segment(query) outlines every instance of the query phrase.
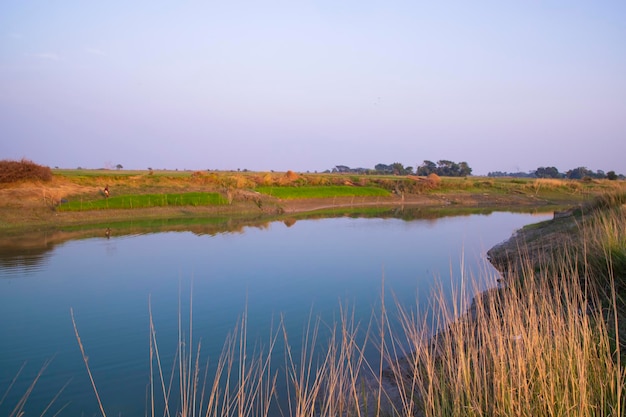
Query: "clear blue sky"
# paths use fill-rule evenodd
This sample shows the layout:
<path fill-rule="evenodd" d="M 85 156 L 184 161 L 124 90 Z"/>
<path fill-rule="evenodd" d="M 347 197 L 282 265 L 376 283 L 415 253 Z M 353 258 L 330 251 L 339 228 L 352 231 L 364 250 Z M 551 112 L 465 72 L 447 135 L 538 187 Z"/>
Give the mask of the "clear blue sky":
<path fill-rule="evenodd" d="M 128 169 L 226 169 L 322 171 L 338 164 L 370 168 L 376 164 L 398 162 L 415 167 L 425 160 L 467 161 L 477 175 L 493 171 L 529 171 L 541 166 L 555 166 L 562 171 L 580 166 L 626 174 L 626 1 L 369 1 L 365 0 L 279 1 L 51 1 L 3 0 L 0 6 L 0 159 L 29 159 L 48 166 L 102 168 L 121 164 Z"/>

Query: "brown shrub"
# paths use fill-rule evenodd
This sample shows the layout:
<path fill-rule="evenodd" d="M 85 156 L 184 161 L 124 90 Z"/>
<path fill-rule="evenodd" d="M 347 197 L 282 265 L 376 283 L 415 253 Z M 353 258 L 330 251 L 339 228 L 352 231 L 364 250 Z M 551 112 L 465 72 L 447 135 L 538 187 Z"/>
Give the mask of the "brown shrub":
<path fill-rule="evenodd" d="M 200 171 L 196 171 L 192 173 L 191 177 L 191 181 L 196 183 L 200 183 L 201 184 L 205 182 L 206 177 L 204 173 Z"/>
<path fill-rule="evenodd" d="M 0 183 L 9 183 L 28 180 L 50 181 L 53 176 L 51 169 L 48 167 L 39 165 L 27 159 L 23 159 L 20 161 L 4 160 L 0 161 Z"/>
<path fill-rule="evenodd" d="M 269 173 L 267 173 L 262 177 L 261 181 L 259 185 L 268 186 L 274 185 L 274 180 L 273 176 Z"/>
<path fill-rule="evenodd" d="M 298 174 L 294 173 L 294 172 L 290 170 L 285 173 L 283 177 L 279 179 L 279 184 L 282 185 L 289 185 L 291 184 L 299 178 Z"/>
<path fill-rule="evenodd" d="M 428 184 L 430 188 L 437 188 L 441 183 L 441 179 L 437 174 L 433 173 L 430 173 L 427 178 Z"/>

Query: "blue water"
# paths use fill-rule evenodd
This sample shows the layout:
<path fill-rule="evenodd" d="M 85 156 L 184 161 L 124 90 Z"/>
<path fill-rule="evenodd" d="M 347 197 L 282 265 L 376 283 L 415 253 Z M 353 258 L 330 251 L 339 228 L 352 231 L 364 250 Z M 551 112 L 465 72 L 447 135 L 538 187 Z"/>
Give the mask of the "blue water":
<path fill-rule="evenodd" d="M 462 259 L 466 275 L 484 276 L 495 273 L 485 261 L 486 250 L 509 237 L 517 228 L 549 217 L 507 213 L 495 213 L 431 220 L 363 219 L 343 218 L 299 221 L 289 227 L 279 221 L 262 228 L 245 228 L 243 232 L 202 235 L 185 232 L 116 236 L 70 241 L 56 247 L 35 265 L 0 266 L 0 398 L 25 362 L 24 370 L 0 407 L 0 415 L 8 415 L 46 360 L 52 359 L 26 404 L 27 415 L 39 415 L 58 391 L 70 381 L 53 405 L 49 415 L 64 407 L 59 416 L 98 415 L 98 407 L 78 346 L 69 312 L 72 307 L 89 363 L 108 415 L 143 415 L 149 374 L 149 325 L 148 300 L 150 296 L 160 351 L 166 363 L 171 363 L 177 340 L 179 299 L 184 322 L 188 321 L 189 299 L 193 299 L 194 338 L 202 338 L 202 356 L 217 360 L 226 336 L 247 308 L 249 342 L 266 341 L 282 316 L 296 348 L 310 313 L 331 322 L 337 318 L 340 304 L 353 307 L 357 321 L 368 322 L 372 312 L 379 306 L 383 279 L 386 294 L 394 294 L 402 304 L 424 307 L 438 278 L 446 291 L 460 279 Z"/>

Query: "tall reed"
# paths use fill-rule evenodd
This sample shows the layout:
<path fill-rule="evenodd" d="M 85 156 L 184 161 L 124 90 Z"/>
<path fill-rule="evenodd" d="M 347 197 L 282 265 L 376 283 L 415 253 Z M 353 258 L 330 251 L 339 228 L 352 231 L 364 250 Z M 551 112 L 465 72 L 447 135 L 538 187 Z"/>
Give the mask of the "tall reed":
<path fill-rule="evenodd" d="M 402 347 L 402 356 L 389 348 L 387 356 L 395 382 L 401 389 L 403 403 L 421 410 L 425 416 L 570 416 L 624 415 L 625 374 L 619 360 L 619 348 L 611 345 L 603 310 L 598 307 L 597 296 L 585 290 L 576 267 L 564 260 L 559 266 L 558 277 L 526 269 L 526 278 L 504 288 L 491 290 L 476 298 L 468 312 L 459 317 L 455 307 L 463 302 L 462 291 L 455 295 L 451 304 L 446 301 L 443 293 L 435 294 L 432 313 L 421 317 L 398 305 L 403 332 L 394 339 L 394 347 Z"/>
<path fill-rule="evenodd" d="M 225 341 L 221 355 L 217 360 L 213 375 L 209 376 L 209 361 L 203 361 L 201 355 L 201 342 L 193 340 L 193 313 L 190 306 L 188 335 L 184 330 L 179 311 L 179 332 L 178 345 L 173 365 L 167 380 L 158 347 L 155 326 L 150 305 L 150 367 L 151 371 L 150 384 L 150 416 L 160 415 L 185 417 L 200 416 L 269 416 L 271 401 L 275 394 L 276 376 L 271 367 L 272 352 L 277 338 L 277 334 L 271 334 L 268 347 L 255 346 L 251 351 L 247 339 L 247 312 L 245 312 Z"/>

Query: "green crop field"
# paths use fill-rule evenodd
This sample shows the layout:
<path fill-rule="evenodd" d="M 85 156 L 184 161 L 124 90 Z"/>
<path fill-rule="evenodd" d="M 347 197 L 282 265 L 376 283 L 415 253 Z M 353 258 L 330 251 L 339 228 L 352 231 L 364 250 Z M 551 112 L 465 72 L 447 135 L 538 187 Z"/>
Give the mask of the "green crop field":
<path fill-rule="evenodd" d="M 91 210 L 114 209 L 129 209 L 172 206 L 203 206 L 222 205 L 227 204 L 227 200 L 218 193 L 210 193 L 192 192 L 194 193 L 159 194 L 124 195 L 101 199 L 93 201 L 73 200 L 59 205 L 58 211 L 80 211 Z"/>
<path fill-rule="evenodd" d="M 389 191 L 375 187 L 364 187 L 342 186 L 328 186 L 284 187 L 257 187 L 256 190 L 261 193 L 282 199 L 322 198 L 343 197 L 373 197 L 380 196 L 385 197 L 390 196 Z"/>

